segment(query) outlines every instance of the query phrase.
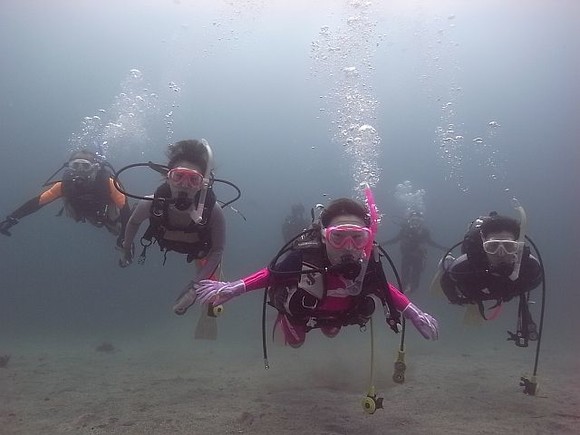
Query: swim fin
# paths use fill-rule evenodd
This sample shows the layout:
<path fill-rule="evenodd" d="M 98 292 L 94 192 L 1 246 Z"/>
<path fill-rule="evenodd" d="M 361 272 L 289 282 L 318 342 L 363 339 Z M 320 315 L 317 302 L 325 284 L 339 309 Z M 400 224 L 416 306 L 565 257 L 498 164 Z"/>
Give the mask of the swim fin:
<path fill-rule="evenodd" d="M 444 293 L 441 286 L 440 282 L 443 271 L 440 267 L 438 267 L 436 272 L 432 279 L 429 289 L 430 289 L 430 294 L 433 296 L 441 297 L 445 297 Z"/>
<path fill-rule="evenodd" d="M 217 322 L 216 318 L 223 311 L 223 307 L 220 305 L 214 307 L 211 303 L 206 306 L 208 307 L 202 306 L 199 318 L 195 330 L 194 335 L 194 339 L 216 340 L 218 331 Z M 213 280 L 223 281 L 223 263 L 220 263 L 208 279 Z M 198 267 L 202 267 L 207 261 L 206 259 L 201 259 L 196 261 Z"/>
<path fill-rule="evenodd" d="M 483 323 L 483 319 L 481 316 L 477 305 L 469 304 L 466 308 L 463 319 L 463 324 L 467 326 L 479 326 Z"/>
<path fill-rule="evenodd" d="M 195 329 L 194 336 L 195 339 L 216 340 L 218 330 L 216 316 L 212 313 L 214 313 L 214 308 L 210 303 L 207 307 L 203 306 L 202 307 L 198 321 Z"/>
<path fill-rule="evenodd" d="M 448 254 L 438 262 L 437 270 L 432 280 L 430 286 L 430 294 L 434 296 L 445 297 L 442 287 L 440 282 L 444 272 L 448 270 L 451 266 L 455 259 L 452 255 Z"/>

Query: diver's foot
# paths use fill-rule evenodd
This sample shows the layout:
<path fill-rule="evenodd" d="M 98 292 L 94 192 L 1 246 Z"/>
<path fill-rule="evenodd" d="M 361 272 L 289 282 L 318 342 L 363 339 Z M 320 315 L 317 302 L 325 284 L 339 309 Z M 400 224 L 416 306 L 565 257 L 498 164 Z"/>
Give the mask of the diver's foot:
<path fill-rule="evenodd" d="M 285 315 L 279 316 L 278 321 L 285 338 L 285 343 L 289 345 L 294 348 L 298 348 L 302 346 L 305 340 L 306 332 L 306 325 L 294 322 L 293 322 Z"/>
<path fill-rule="evenodd" d="M 321 327 L 321 330 L 324 335 L 330 338 L 333 338 L 337 336 L 341 329 L 341 327 L 339 326 L 332 326 L 328 327 Z"/>
<path fill-rule="evenodd" d="M 197 296 L 196 292 L 192 290 L 186 292 L 181 295 L 178 299 L 176 303 L 173 307 L 174 314 L 181 315 L 185 314 L 189 307 L 195 303 Z"/>

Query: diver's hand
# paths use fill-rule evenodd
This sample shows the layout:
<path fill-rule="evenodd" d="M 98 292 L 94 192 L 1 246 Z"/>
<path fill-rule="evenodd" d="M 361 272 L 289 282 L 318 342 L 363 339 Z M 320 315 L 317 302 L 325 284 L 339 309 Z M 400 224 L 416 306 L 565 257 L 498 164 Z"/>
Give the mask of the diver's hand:
<path fill-rule="evenodd" d="M 214 305 L 220 305 L 241 294 L 246 291 L 246 287 L 244 281 L 240 280 L 232 282 L 223 282 L 207 280 L 203 280 L 198 283 L 198 286 L 196 292 L 201 303 L 210 303 Z"/>
<path fill-rule="evenodd" d="M 402 312 L 404 317 L 412 322 L 415 327 L 425 339 L 437 340 L 439 333 L 438 321 L 430 315 L 422 311 L 411 302 Z"/>
<path fill-rule="evenodd" d="M 12 235 L 9 231 L 10 228 L 15 225 L 19 222 L 16 218 L 9 216 L 7 216 L 5 220 L 1 222 L 0 223 L 0 233 L 6 236 L 10 236 Z"/>
<path fill-rule="evenodd" d="M 133 258 L 133 249 L 120 248 L 120 258 L 118 263 L 121 268 L 125 268 L 132 264 Z"/>

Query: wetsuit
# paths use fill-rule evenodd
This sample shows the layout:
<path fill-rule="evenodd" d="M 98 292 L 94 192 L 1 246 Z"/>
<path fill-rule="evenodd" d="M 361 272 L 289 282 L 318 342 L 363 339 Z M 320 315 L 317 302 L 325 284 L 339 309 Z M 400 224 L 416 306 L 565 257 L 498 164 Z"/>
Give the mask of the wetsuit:
<path fill-rule="evenodd" d="M 366 296 L 375 295 L 383 302 L 389 297 L 397 311 L 403 311 L 411 301 L 393 285 L 381 283 L 377 278 L 374 267 L 381 267 L 379 263 L 370 262 L 354 280 L 349 280 L 338 274 L 330 272 L 324 274 L 317 272 L 311 274 L 293 275 L 283 275 L 271 272 L 266 268 L 244 278 L 246 292 L 266 287 L 271 287 L 271 303 L 279 310 L 295 319 L 320 318 L 330 318 L 335 317 L 342 318 L 358 306 Z M 290 255 L 278 265 L 277 270 L 286 271 L 311 269 L 315 265 L 303 258 L 298 251 Z M 372 313 L 361 313 L 370 317 Z"/>
<path fill-rule="evenodd" d="M 106 186 L 98 186 L 83 195 L 77 195 L 73 193 L 67 193 L 66 185 L 60 181 L 55 183 L 48 189 L 36 197 L 28 201 L 11 214 L 11 218 L 20 219 L 37 211 L 46 205 L 60 198 L 64 198 L 66 214 L 77 221 L 87 221 L 96 226 L 106 226 L 109 231 L 116 235 L 122 235 L 130 214 L 130 210 L 126 197 L 115 188 L 112 178 L 107 175 Z M 99 183 L 100 177 L 92 183 Z M 100 189 L 105 193 L 100 195 Z"/>
<path fill-rule="evenodd" d="M 460 305 L 469 304 L 476 304 L 480 302 L 493 300 L 499 302 L 506 302 L 514 298 L 538 287 L 542 280 L 542 274 L 540 265 L 537 259 L 531 255 L 525 255 L 521 264 L 518 278 L 513 281 L 507 276 L 500 276 L 491 272 L 484 265 L 476 266 L 469 261 L 465 253 L 453 261 L 441 277 L 440 282 L 443 291 L 451 303 Z"/>

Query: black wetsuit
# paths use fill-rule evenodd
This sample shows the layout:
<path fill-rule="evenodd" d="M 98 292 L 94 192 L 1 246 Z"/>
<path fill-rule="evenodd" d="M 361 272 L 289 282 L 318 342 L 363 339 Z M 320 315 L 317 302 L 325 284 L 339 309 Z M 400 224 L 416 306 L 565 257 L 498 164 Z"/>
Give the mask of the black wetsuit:
<path fill-rule="evenodd" d="M 530 255 L 525 255 L 522 261 L 518 278 L 514 282 L 506 276 L 499 276 L 490 272 L 485 265 L 474 266 L 468 259 L 466 253 L 457 258 L 442 275 L 440 282 L 443 291 L 451 303 L 460 305 L 469 304 L 477 304 L 484 301 L 506 302 L 514 298 L 538 287 L 542 280 L 541 266 L 536 258 Z"/>

